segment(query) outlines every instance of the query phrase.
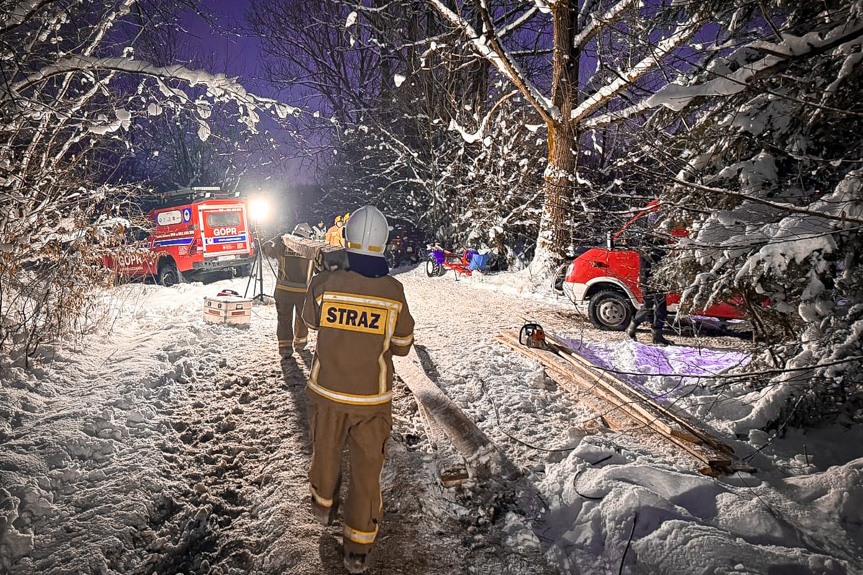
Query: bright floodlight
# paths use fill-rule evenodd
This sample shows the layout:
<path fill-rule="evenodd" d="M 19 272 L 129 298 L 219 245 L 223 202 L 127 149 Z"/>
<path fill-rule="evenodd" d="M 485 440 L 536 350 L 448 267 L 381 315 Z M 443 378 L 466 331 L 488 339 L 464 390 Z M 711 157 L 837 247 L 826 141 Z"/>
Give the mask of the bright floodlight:
<path fill-rule="evenodd" d="M 266 219 L 269 214 L 269 206 L 267 201 L 262 198 L 252 198 L 249 203 L 249 211 L 251 218 L 255 221 L 261 221 Z"/>

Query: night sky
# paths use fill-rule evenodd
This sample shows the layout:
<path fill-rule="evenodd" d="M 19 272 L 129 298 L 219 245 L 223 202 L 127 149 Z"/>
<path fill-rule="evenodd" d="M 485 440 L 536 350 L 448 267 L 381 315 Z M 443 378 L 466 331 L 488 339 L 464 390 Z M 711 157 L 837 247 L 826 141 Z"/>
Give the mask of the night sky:
<path fill-rule="evenodd" d="M 207 71 L 214 73 L 224 73 L 230 77 L 236 77 L 245 88 L 258 95 L 276 99 L 284 103 L 296 105 L 299 99 L 291 96 L 290 90 L 276 90 L 261 76 L 261 42 L 246 31 L 245 14 L 253 0 L 203 0 L 198 6 L 205 18 L 190 9 L 181 14 L 180 24 L 187 40 L 186 47 L 191 58 L 200 54 L 206 59 L 213 57 L 214 66 L 206 66 Z M 311 202 L 305 197 L 306 193 L 297 191 L 297 185 L 311 183 L 314 179 L 313 173 L 296 162 L 281 162 L 277 167 L 264 158 L 259 168 L 252 168 L 241 181 L 240 188 L 253 195 L 266 195 L 283 223 L 285 218 L 292 223 L 311 218 Z M 294 141 L 265 113 L 261 113 L 261 120 L 258 126 L 259 130 L 272 132 L 284 151 L 290 152 Z M 193 61 L 191 67 L 197 67 Z"/>
<path fill-rule="evenodd" d="M 268 83 L 259 79 L 257 75 L 260 67 L 260 40 L 244 31 L 245 25 L 244 16 L 252 0 L 233 0 L 229 2 L 222 0 L 203 0 L 199 5 L 200 10 L 210 21 L 190 10 L 184 11 L 180 21 L 183 30 L 187 32 L 190 52 L 214 55 L 218 69 L 210 72 L 222 72 L 230 76 L 238 76 L 243 85 L 260 95 L 270 97 L 279 96 Z"/>

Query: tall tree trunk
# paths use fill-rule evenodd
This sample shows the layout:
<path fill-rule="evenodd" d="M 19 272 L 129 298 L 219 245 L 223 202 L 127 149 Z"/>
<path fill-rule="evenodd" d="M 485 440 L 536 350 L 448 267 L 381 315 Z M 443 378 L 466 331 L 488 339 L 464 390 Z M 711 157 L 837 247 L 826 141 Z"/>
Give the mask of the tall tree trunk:
<path fill-rule="evenodd" d="M 541 218 L 537 246 L 537 259 L 542 267 L 565 257 L 571 242 L 570 225 L 572 205 L 575 189 L 575 174 L 577 167 L 578 134 L 575 124 L 570 118 L 572 109 L 577 105 L 578 83 L 578 55 L 573 46 L 573 38 L 577 31 L 577 0 L 562 0 L 552 5 L 553 35 L 553 69 L 552 102 L 560 112 L 560 119 L 548 122 L 548 166 L 545 173 L 545 201 Z"/>

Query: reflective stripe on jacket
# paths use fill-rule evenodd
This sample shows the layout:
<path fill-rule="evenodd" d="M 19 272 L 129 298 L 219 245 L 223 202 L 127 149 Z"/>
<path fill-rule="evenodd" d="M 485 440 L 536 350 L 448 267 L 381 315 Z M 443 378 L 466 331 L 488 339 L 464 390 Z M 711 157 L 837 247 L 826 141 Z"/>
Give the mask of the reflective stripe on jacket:
<path fill-rule="evenodd" d="M 266 244 L 263 250 L 266 255 L 277 259 L 278 265 L 276 283 L 276 289 L 293 293 L 306 294 L 313 270 L 311 260 L 289 253 L 280 238 Z"/>
<path fill-rule="evenodd" d="M 414 321 L 410 314 L 401 283 L 390 275 L 372 279 L 347 270 L 336 270 L 321 273 L 312 280 L 303 310 L 303 318 L 309 328 L 318 330 L 317 347 L 310 374 L 309 389 L 321 396 L 339 403 L 353 405 L 379 405 L 389 402 L 392 397 L 393 366 L 392 355 L 406 356 L 413 342 Z"/>

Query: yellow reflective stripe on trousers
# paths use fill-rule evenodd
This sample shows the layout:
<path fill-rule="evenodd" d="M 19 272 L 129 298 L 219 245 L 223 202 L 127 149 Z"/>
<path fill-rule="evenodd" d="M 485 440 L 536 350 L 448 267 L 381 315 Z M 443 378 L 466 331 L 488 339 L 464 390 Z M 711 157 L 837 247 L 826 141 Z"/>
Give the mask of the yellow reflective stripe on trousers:
<path fill-rule="evenodd" d="M 377 526 L 373 532 L 367 532 L 356 530 L 344 524 L 343 532 L 345 537 L 356 543 L 363 544 L 373 544 L 378 530 Z"/>
<path fill-rule="evenodd" d="M 317 494 L 312 486 L 310 486 L 310 492 L 313 499 L 315 503 L 321 507 L 327 508 L 331 508 L 334 503 L 332 499 L 328 499 L 324 498 Z"/>

